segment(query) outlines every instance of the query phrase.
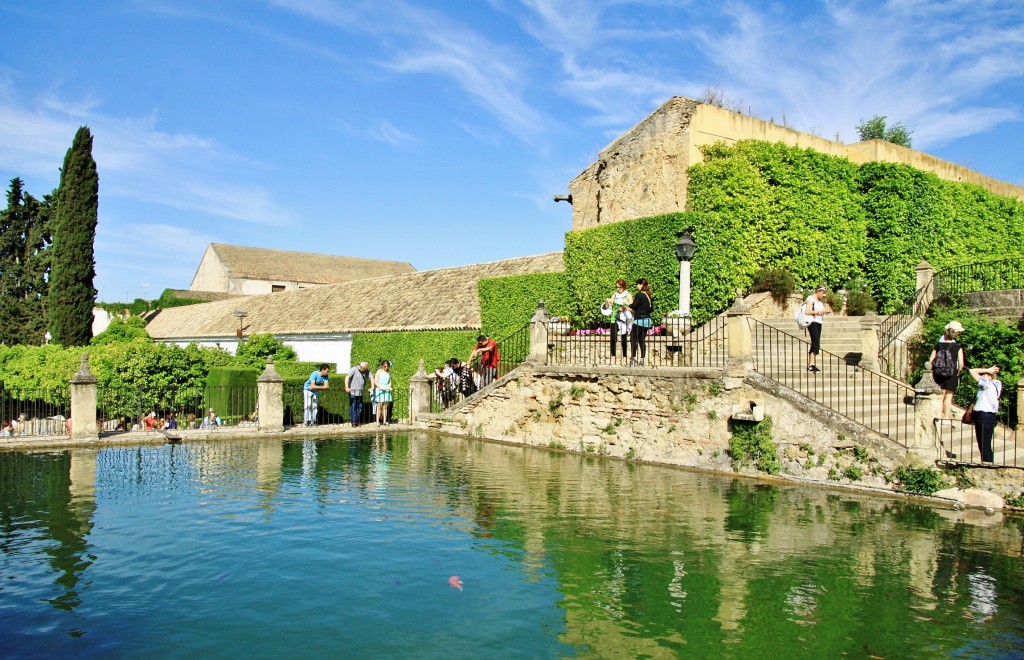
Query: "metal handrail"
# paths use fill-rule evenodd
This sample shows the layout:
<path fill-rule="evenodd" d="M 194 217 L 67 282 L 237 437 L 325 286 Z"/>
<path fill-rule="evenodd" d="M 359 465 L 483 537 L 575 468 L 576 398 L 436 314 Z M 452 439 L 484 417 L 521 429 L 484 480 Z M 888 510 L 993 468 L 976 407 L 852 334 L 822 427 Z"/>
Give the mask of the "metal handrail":
<path fill-rule="evenodd" d="M 936 272 L 936 297 L 945 297 L 961 295 L 973 292 L 1024 288 L 1024 259 L 1019 257 L 957 265 Z"/>
<path fill-rule="evenodd" d="M 835 354 L 821 349 L 815 360 L 820 372 L 809 372 L 805 366 L 809 342 L 752 318 L 754 343 L 754 367 L 757 372 L 849 419 L 875 431 L 906 447 L 913 439 L 914 409 L 914 389 L 907 384 L 880 373 L 864 369 Z"/>

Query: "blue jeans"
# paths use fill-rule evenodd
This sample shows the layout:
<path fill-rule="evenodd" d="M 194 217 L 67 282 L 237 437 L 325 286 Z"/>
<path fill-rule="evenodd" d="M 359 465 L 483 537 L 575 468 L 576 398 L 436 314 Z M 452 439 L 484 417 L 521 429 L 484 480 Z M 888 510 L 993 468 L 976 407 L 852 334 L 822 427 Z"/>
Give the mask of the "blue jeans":
<path fill-rule="evenodd" d="M 362 392 L 350 392 L 350 420 L 353 426 L 360 424 L 363 408 Z"/>

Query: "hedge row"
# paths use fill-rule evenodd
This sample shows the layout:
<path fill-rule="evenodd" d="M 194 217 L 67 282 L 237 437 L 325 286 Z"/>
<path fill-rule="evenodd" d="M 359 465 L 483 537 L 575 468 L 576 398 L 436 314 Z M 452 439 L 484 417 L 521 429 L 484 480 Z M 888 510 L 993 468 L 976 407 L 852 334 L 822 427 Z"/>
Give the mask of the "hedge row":
<path fill-rule="evenodd" d="M 426 372 L 431 373 L 448 359 L 455 357 L 465 361 L 475 345 L 478 332 L 474 330 L 464 331 L 439 331 L 364 333 L 354 334 L 351 357 L 353 366 L 364 360 L 370 364 L 371 373 L 375 372 L 382 359 L 392 360 L 391 374 L 396 387 L 405 387 L 418 368 L 419 360 L 424 359 Z"/>
<path fill-rule="evenodd" d="M 538 303 L 543 300 L 548 314 L 554 316 L 570 315 L 574 309 L 573 298 L 566 272 L 511 276 L 502 278 L 481 280 L 477 285 L 481 312 L 481 321 L 484 333 L 500 341 L 523 327 L 533 315 Z"/>

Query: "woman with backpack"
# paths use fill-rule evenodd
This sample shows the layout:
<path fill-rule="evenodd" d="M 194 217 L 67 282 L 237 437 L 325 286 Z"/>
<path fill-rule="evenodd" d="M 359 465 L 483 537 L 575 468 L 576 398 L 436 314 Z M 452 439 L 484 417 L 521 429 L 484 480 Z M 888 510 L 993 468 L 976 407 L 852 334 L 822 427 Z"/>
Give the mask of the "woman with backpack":
<path fill-rule="evenodd" d="M 821 371 L 816 365 L 816 358 L 820 350 L 820 343 L 825 311 L 824 295 L 828 288 L 823 284 L 819 284 L 816 288 L 814 293 L 808 296 L 803 304 L 803 313 L 811 321 L 807 328 L 811 340 L 807 358 L 807 371 L 813 373 Z"/>
<path fill-rule="evenodd" d="M 943 335 L 939 340 L 929 357 L 929 361 L 932 367 L 933 378 L 942 390 L 941 413 L 943 417 L 950 414 L 953 401 L 953 396 L 958 386 L 960 373 L 964 366 L 965 358 L 963 348 L 956 339 L 964 331 L 964 327 L 956 320 L 950 322 L 945 326 Z"/>

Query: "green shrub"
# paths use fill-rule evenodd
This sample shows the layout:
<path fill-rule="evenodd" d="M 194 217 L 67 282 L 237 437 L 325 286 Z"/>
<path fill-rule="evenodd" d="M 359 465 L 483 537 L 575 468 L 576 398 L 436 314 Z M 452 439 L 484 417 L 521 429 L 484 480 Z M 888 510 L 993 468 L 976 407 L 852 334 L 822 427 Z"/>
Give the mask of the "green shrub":
<path fill-rule="evenodd" d="M 772 424 L 770 416 L 766 416 L 763 421 L 755 423 L 740 421 L 735 421 L 728 452 L 737 470 L 751 463 L 758 469 L 769 474 L 778 474 L 781 468 L 777 455 L 778 449 L 772 438 Z"/>
<path fill-rule="evenodd" d="M 845 300 L 842 294 L 834 290 L 829 290 L 824 296 L 823 301 L 836 313 L 841 312 L 845 304 Z"/>
<path fill-rule="evenodd" d="M 787 270 L 783 268 L 765 268 L 756 272 L 753 276 L 751 286 L 751 292 L 770 292 L 773 301 L 780 305 L 785 304 L 791 294 L 797 290 L 797 283 L 795 277 Z"/>
<path fill-rule="evenodd" d="M 210 368 L 206 383 L 206 402 L 204 407 L 212 407 L 225 423 L 234 425 L 244 417 L 252 414 L 256 410 L 257 394 L 257 379 L 261 371 L 247 367 L 226 366 Z"/>
<path fill-rule="evenodd" d="M 854 465 L 850 465 L 845 469 L 843 474 L 848 480 L 853 481 L 858 481 L 863 475 L 863 470 L 858 466 Z"/>
<path fill-rule="evenodd" d="M 868 291 L 863 277 L 857 276 L 847 280 L 844 286 L 846 290 L 846 301 L 847 311 L 849 315 L 860 316 L 877 311 L 877 304 L 875 300 Z"/>
<path fill-rule="evenodd" d="M 930 495 L 947 486 L 944 476 L 934 468 L 901 466 L 895 470 L 892 476 L 902 491 L 914 494 Z"/>

